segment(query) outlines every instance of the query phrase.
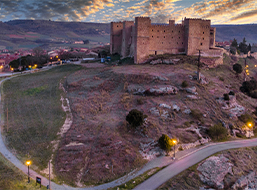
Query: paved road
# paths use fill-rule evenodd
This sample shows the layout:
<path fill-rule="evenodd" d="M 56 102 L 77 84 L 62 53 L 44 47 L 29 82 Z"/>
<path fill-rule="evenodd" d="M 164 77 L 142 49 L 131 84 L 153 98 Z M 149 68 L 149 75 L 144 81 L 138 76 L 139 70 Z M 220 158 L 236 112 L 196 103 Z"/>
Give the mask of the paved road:
<path fill-rule="evenodd" d="M 187 156 L 176 161 L 172 164 L 167 167 L 151 177 L 147 180 L 136 187 L 135 186 L 134 190 L 154 190 L 167 181 L 184 170 L 190 167 L 211 155 L 220 151 L 229 149 L 238 148 L 244 147 L 257 146 L 257 138 L 254 139 L 246 140 L 231 141 L 229 142 L 212 144 L 196 151 Z"/>

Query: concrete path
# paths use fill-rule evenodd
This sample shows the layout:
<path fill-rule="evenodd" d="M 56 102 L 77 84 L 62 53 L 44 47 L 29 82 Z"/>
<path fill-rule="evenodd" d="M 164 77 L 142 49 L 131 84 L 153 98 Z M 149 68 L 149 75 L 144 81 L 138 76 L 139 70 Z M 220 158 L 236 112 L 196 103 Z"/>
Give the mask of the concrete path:
<path fill-rule="evenodd" d="M 185 157 L 181 158 L 178 158 L 175 162 L 159 172 L 148 179 L 133 189 L 136 190 L 154 190 L 167 181 L 184 170 L 190 167 L 204 159 L 214 154 L 223 150 L 238 148 L 246 147 L 257 146 L 257 138 L 254 139 L 246 140 L 229 141 L 229 142 L 211 144 L 196 151 L 191 153 Z"/>
<path fill-rule="evenodd" d="M 149 162 L 144 166 L 141 169 L 133 171 L 127 175 L 120 178 L 114 181 L 104 184 L 98 186 L 94 186 L 85 188 L 73 188 L 69 186 L 65 185 L 59 185 L 51 181 L 51 189 L 56 190 L 70 190 L 74 189 L 79 190 L 102 190 L 114 187 L 123 184 L 132 179 L 155 167 L 162 167 L 168 165 L 170 165 L 159 172 L 135 188 L 140 190 L 147 189 L 154 189 L 158 187 L 172 177 L 191 166 L 206 158 L 214 153 L 224 150 L 233 148 L 237 148 L 251 146 L 257 146 L 257 139 L 250 140 L 233 141 L 222 143 L 210 144 L 205 146 L 177 152 L 175 161 L 170 157 L 162 156 L 155 159 Z M 0 129 L 0 152 L 11 162 L 20 170 L 27 174 L 28 170 L 27 166 L 26 166 L 17 159 L 15 155 L 10 152 L 6 147 L 3 141 L 1 131 Z M 42 181 L 42 185 L 46 186 L 49 184 L 48 179 L 38 174 L 34 171 L 30 169 L 30 174 L 31 178 L 41 177 Z M 11 78 L 7 78 L 0 81 L 0 86 L 6 80 Z M 1 93 L 0 95 L 0 102 L 1 100 Z"/>

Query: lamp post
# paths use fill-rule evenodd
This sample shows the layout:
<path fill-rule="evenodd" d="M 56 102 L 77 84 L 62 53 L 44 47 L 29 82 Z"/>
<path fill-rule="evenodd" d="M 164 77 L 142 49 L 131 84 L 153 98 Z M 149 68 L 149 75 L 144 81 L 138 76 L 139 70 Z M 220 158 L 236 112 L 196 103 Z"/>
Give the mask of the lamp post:
<path fill-rule="evenodd" d="M 174 138 L 172 141 L 174 145 L 174 160 L 175 158 L 175 146 L 177 142 Z"/>
<path fill-rule="evenodd" d="M 28 160 L 27 159 L 26 164 L 28 167 L 28 183 L 30 183 L 29 169 L 30 164 L 31 166 L 31 162 L 32 161 Z"/>

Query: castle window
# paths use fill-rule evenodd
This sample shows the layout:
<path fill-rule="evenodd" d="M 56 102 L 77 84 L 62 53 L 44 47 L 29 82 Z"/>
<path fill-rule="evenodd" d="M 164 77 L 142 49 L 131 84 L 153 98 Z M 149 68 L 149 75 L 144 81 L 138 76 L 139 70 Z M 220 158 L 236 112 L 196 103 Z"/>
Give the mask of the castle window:
<path fill-rule="evenodd" d="M 180 31 L 179 32 L 180 34 Z"/>
<path fill-rule="evenodd" d="M 172 38 L 173 40 L 173 37 Z"/>
<path fill-rule="evenodd" d="M 152 29 L 152 31 L 153 31 L 153 30 Z"/>
<path fill-rule="evenodd" d="M 163 45 L 163 42 L 162 43 Z"/>
<path fill-rule="evenodd" d="M 182 43 L 183 45 L 183 42 Z"/>
<path fill-rule="evenodd" d="M 159 30 L 156 31 L 159 32 Z"/>
<path fill-rule="evenodd" d="M 203 39 L 204 41 L 204 38 Z"/>
<path fill-rule="evenodd" d="M 179 38 L 180 40 L 180 37 Z"/>
<path fill-rule="evenodd" d="M 164 31 L 165 33 L 165 30 Z"/>
<path fill-rule="evenodd" d="M 204 35 L 204 32 L 203 33 Z"/>
<path fill-rule="evenodd" d="M 210 32 L 210 35 L 213 35 L 213 32 Z"/>
<path fill-rule="evenodd" d="M 203 43 L 199 44 L 202 45 L 202 44 Z"/>
<path fill-rule="evenodd" d="M 117 27 L 119 27 L 118 24 Z"/>
<path fill-rule="evenodd" d="M 178 45 L 178 42 L 177 43 Z"/>
<path fill-rule="evenodd" d="M 159 36 L 156 37 L 159 38 Z"/>
<path fill-rule="evenodd" d="M 152 37 L 153 39 L 153 36 Z"/>
<path fill-rule="evenodd" d="M 165 39 L 165 36 L 164 37 Z"/>
<path fill-rule="evenodd" d="M 172 32 L 173 34 L 173 29 Z"/>

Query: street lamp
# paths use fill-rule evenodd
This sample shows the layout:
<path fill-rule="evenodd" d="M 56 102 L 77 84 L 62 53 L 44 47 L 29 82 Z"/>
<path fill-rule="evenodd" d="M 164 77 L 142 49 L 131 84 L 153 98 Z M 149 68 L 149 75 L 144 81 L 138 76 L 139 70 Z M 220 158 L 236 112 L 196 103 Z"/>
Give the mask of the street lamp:
<path fill-rule="evenodd" d="M 29 169 L 30 164 L 31 166 L 31 162 L 32 161 L 28 160 L 27 159 L 26 164 L 28 167 L 28 183 L 30 183 Z"/>
<path fill-rule="evenodd" d="M 172 141 L 174 145 L 174 160 L 175 158 L 175 146 L 177 142 L 176 139 L 173 139 Z"/>
<path fill-rule="evenodd" d="M 248 123 L 247 125 L 248 127 L 252 127 L 252 123 Z"/>

